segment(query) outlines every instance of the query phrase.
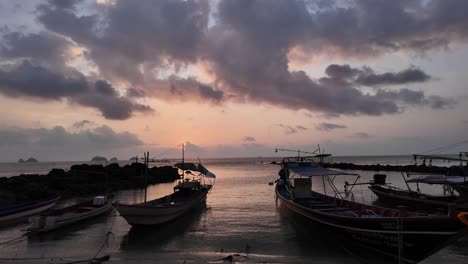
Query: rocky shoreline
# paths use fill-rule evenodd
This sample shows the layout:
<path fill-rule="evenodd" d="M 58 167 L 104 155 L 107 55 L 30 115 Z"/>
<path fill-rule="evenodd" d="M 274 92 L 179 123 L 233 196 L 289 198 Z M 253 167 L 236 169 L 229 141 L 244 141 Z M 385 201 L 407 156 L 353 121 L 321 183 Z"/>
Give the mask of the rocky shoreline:
<path fill-rule="evenodd" d="M 7 177 L 0 178 L 0 204 L 5 204 L 40 199 L 52 195 L 59 194 L 64 198 L 71 198 L 80 196 L 101 194 L 107 191 L 115 191 L 129 189 L 141 188 L 145 187 L 146 181 L 150 184 L 162 183 L 176 181 L 179 177 L 178 170 L 171 166 L 153 167 L 148 169 L 148 180 L 145 179 L 145 165 L 141 163 L 134 163 L 121 167 L 117 162 L 106 166 L 100 165 L 90 165 L 84 164 L 71 166 L 70 170 L 66 171 L 62 169 L 53 169 L 47 174 L 43 175 L 35 174 L 21 175 L 7 178 Z"/>

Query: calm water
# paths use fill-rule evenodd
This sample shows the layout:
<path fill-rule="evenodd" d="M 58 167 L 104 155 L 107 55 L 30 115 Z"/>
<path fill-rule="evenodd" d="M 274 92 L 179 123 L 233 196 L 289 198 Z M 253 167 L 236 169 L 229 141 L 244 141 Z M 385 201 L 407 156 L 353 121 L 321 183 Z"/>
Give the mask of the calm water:
<path fill-rule="evenodd" d="M 206 166 L 217 175 L 214 188 L 208 197 L 206 206 L 175 222 L 158 229 L 133 229 L 114 211 L 108 215 L 88 221 L 84 223 L 41 236 L 23 237 L 7 243 L 0 244 L 0 263 L 60 263 L 88 259 L 96 256 L 111 255 L 111 263 L 223 263 L 222 258 L 235 253 L 244 255 L 248 253 L 247 258 L 237 260 L 252 263 L 360 263 L 364 260 L 350 254 L 335 241 L 330 241 L 318 230 L 308 227 L 278 211 L 274 196 L 274 187 L 267 184 L 277 178 L 278 166 L 269 164 L 271 159 L 229 159 L 209 160 L 205 162 Z M 422 263 L 468 263 L 468 239 L 464 238 L 423 261 Z M 21 236 L 26 224 L 18 225 L 0 229 L 0 241 L 4 242 Z M 156 198 L 172 192 L 173 183 L 149 186 L 148 198 Z M 131 190 L 118 193 L 118 199 L 122 201 L 138 202 L 143 200 L 143 190 Z M 354 194 L 357 201 L 372 203 L 376 198 L 364 187 L 355 189 Z M 385 163 L 385 158 L 378 157 L 374 160 L 370 157 L 353 158 L 355 163 L 372 164 L 390 164 L 396 160 L 394 156 Z M 404 184 L 399 173 L 388 172 L 388 181 L 402 188 Z M 373 172 L 352 171 L 362 174 L 361 182 L 372 178 Z M 323 187 L 318 179 L 314 179 L 312 189 L 323 192 Z M 337 186 L 342 187 L 345 180 L 352 181 L 350 177 L 337 180 Z M 46 165 L 39 163 L 33 165 L 47 172 Z M 434 193 L 440 191 L 429 187 L 426 191 Z M 70 163 L 60 163 L 67 169 Z M 404 164 L 402 159 L 398 164 Z M 13 170 L 3 168 L 3 171 Z"/>

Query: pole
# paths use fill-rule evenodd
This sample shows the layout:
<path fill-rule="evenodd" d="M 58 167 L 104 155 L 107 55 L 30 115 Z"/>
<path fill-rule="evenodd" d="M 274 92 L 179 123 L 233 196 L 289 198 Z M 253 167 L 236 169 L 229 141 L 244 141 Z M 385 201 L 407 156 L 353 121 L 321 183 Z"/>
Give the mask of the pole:
<path fill-rule="evenodd" d="M 182 144 L 182 169 L 183 167 L 182 172 L 183 170 L 182 180 L 185 181 L 185 173 L 184 158 L 184 144 Z"/>
<path fill-rule="evenodd" d="M 149 152 L 145 153 L 144 152 L 145 160 L 145 188 L 144 201 L 146 204 L 147 200 L 147 194 L 148 178 L 148 164 Z"/>

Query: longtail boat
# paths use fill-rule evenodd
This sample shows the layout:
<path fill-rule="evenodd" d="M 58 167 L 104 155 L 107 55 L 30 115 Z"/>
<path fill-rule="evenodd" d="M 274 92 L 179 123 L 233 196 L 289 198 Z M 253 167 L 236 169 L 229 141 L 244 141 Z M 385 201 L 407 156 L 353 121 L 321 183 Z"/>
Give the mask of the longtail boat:
<path fill-rule="evenodd" d="M 123 218 L 132 226 L 139 226 L 160 225 L 176 219 L 182 216 L 203 204 L 206 200 L 207 195 L 212 188 L 212 184 L 205 183 L 205 178 L 215 178 L 215 175 L 207 170 L 201 163 L 187 163 L 183 162 L 174 165 L 181 173 L 181 178 L 173 189 L 173 193 L 154 200 L 146 201 L 146 192 L 144 202 L 135 204 L 126 204 L 117 202 L 113 205 Z M 148 155 L 145 159 L 146 166 L 148 166 Z"/>
<path fill-rule="evenodd" d="M 13 221 L 32 215 L 40 213 L 54 206 L 60 198 L 59 195 L 47 198 L 28 202 L 20 203 L 8 206 L 0 207 L 0 225 L 6 224 Z"/>
<path fill-rule="evenodd" d="M 47 232 L 66 226 L 79 222 L 81 222 L 106 213 L 112 209 L 112 202 L 114 198 L 114 195 L 109 195 L 107 196 L 97 196 L 92 199 L 66 207 L 49 211 L 45 213 L 30 218 L 31 225 L 25 230 L 35 233 Z"/>
<path fill-rule="evenodd" d="M 328 230 L 365 249 L 391 259 L 396 259 L 405 263 L 416 263 L 436 252 L 452 241 L 461 236 L 466 229 L 468 213 L 457 213 L 454 207 L 445 215 L 418 214 L 409 212 L 405 206 L 397 210 L 363 204 L 351 200 L 352 188 L 344 192 L 340 192 L 333 182 L 335 178 L 344 175 L 355 176 L 355 184 L 358 180 L 360 175 L 341 172 L 324 168 L 316 162 L 315 156 L 301 157 L 284 158 L 281 164 L 280 177 L 277 181 L 276 188 L 276 196 L 285 208 Z M 321 177 L 325 187 L 326 181 L 333 191 L 333 195 L 327 195 L 312 191 L 312 177 Z"/>
<path fill-rule="evenodd" d="M 413 155 L 415 160 L 424 159 L 423 164 L 426 165 L 426 159 L 429 160 L 430 167 L 433 159 L 441 160 L 460 161 L 460 166 L 450 166 L 445 174 L 430 174 L 406 172 L 406 176 L 402 171 L 403 180 L 407 186 L 407 190 L 394 187 L 387 184 L 385 180 L 386 176 L 382 174 L 378 174 L 374 175 L 374 180 L 367 184 L 370 184 L 369 189 L 378 196 L 379 201 L 391 206 L 402 205 L 408 206 L 415 210 L 424 210 L 430 212 L 445 212 L 450 204 L 455 204 L 458 211 L 468 211 L 468 191 L 464 190 L 468 185 L 468 168 L 463 166 L 463 162 L 468 162 L 468 160 L 463 160 L 461 153 L 458 159 L 449 157 L 426 155 Z M 440 186 L 443 191 L 444 195 L 436 195 L 424 193 L 420 190 L 420 184 L 436 185 Z M 409 187 L 414 184 L 416 186 Z"/>

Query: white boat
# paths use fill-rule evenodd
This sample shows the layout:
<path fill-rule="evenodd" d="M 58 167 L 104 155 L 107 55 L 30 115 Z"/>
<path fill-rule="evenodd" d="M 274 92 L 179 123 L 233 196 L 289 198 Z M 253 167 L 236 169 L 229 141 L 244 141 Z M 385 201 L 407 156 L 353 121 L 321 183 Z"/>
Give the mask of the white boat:
<path fill-rule="evenodd" d="M 182 162 L 174 165 L 182 172 L 182 178 L 174 188 L 174 193 L 160 198 L 135 204 L 123 204 L 118 202 L 114 203 L 114 206 L 121 216 L 132 226 L 137 226 L 160 225 L 176 219 L 195 208 L 203 204 L 206 200 L 207 195 L 212 188 L 212 184 L 204 184 L 204 178 L 215 178 L 215 175 L 207 170 L 203 165 L 199 164 Z M 192 179 L 185 179 L 185 174 L 192 176 Z"/>
<path fill-rule="evenodd" d="M 55 196 L 49 198 L 38 200 L 22 203 L 12 205 L 8 206 L 0 207 L 0 225 L 1 225 L 17 220 L 21 218 L 40 213 L 54 206 L 61 196 Z"/>
<path fill-rule="evenodd" d="M 64 226 L 70 225 L 74 223 L 86 220 L 100 215 L 110 211 L 112 208 L 113 195 L 108 196 L 98 196 L 91 200 L 70 206 L 61 209 L 53 210 L 47 213 L 30 218 L 31 225 L 25 230 L 33 232 L 45 232 L 57 229 Z"/>

